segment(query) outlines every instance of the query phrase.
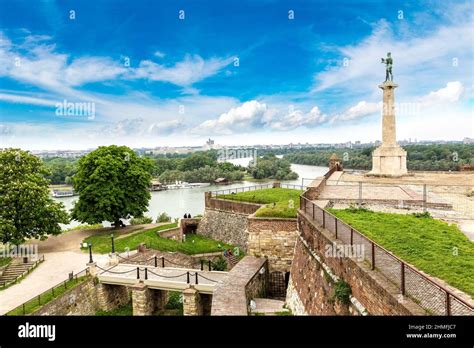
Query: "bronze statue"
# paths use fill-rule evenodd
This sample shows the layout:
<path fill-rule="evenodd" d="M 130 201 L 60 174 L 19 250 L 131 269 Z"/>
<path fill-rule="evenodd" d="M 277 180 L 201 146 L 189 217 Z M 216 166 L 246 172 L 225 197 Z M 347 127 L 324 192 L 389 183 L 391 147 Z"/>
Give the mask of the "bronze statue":
<path fill-rule="evenodd" d="M 393 60 L 391 56 L 391 52 L 388 52 L 387 54 L 387 58 L 381 58 L 381 63 L 385 63 L 386 67 L 386 78 L 384 82 L 391 81 L 393 81 L 393 77 L 392 70 Z"/>

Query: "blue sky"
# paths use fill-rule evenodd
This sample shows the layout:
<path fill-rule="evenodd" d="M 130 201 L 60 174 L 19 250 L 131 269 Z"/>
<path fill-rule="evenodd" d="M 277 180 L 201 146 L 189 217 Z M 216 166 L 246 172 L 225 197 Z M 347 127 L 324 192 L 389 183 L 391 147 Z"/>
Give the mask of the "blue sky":
<path fill-rule="evenodd" d="M 79 149 L 111 144 L 122 144 L 137 147 L 200 145 L 209 137 L 224 145 L 274 144 L 308 142 L 374 141 L 381 138 L 380 104 L 382 91 L 377 87 L 384 79 L 384 68 L 379 59 L 391 50 L 394 60 L 394 81 L 400 85 L 396 91 L 398 139 L 460 139 L 473 136 L 473 2 L 451 1 L 190 1 L 14 1 L 0 0 L 0 147 L 17 146 L 28 149 Z M 91 107 L 89 114 L 81 114 L 77 108 L 82 103 Z M 58 105 L 65 103 L 73 108 L 70 114 L 62 112 Z"/>

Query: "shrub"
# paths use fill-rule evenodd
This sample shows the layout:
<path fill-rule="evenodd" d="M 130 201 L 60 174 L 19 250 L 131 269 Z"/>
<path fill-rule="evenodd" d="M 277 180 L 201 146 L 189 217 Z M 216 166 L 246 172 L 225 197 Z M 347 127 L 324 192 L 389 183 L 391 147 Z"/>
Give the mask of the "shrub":
<path fill-rule="evenodd" d="M 144 216 L 140 216 L 142 217 L 135 217 L 130 220 L 131 225 L 149 224 L 153 222 L 153 219 L 150 217 Z"/>
<path fill-rule="evenodd" d="M 225 271 L 227 268 L 227 262 L 221 255 L 216 261 L 212 262 L 212 270 L 217 271 Z"/>
<path fill-rule="evenodd" d="M 157 223 L 168 222 L 172 221 L 171 220 L 171 217 L 165 212 L 161 212 L 163 213 L 160 213 L 156 220 Z"/>
<path fill-rule="evenodd" d="M 343 280 L 339 279 L 338 281 L 334 283 L 334 293 L 333 297 L 339 301 L 341 303 L 346 305 L 350 303 L 350 296 L 352 292 L 350 287 L 348 283 Z"/>
<path fill-rule="evenodd" d="M 413 213 L 412 215 L 416 217 L 417 218 L 432 218 L 429 212 L 424 212 L 422 213 Z"/>
<path fill-rule="evenodd" d="M 167 308 L 165 309 L 182 309 L 183 307 L 183 303 L 182 294 L 179 292 L 171 291 L 170 293 L 169 291 L 169 296 L 168 301 L 165 307 Z"/>

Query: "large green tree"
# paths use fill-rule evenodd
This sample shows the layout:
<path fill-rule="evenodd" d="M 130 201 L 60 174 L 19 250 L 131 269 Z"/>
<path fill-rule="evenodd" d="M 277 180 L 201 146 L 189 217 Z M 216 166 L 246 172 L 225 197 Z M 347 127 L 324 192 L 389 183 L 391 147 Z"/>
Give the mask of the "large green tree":
<path fill-rule="evenodd" d="M 29 153 L 18 149 L 5 149 L 0 151 L 0 242 L 5 243 L 20 244 L 30 238 L 43 238 L 49 234 L 55 235 L 61 233 L 60 223 L 68 223 L 69 218 L 62 204 L 55 201 L 50 197 L 48 187 L 48 180 L 44 177 L 50 174 L 40 159 Z"/>
<path fill-rule="evenodd" d="M 80 195 L 72 211 L 72 218 L 82 222 L 92 224 L 110 221 L 118 228 L 121 218 L 139 217 L 147 210 L 148 202 L 151 197 L 149 187 L 151 179 L 152 163 L 150 159 L 138 157 L 134 151 L 125 146 L 116 146 L 99 147 L 99 148 L 80 159 L 78 165 L 78 170 L 73 179 L 75 191 Z"/>

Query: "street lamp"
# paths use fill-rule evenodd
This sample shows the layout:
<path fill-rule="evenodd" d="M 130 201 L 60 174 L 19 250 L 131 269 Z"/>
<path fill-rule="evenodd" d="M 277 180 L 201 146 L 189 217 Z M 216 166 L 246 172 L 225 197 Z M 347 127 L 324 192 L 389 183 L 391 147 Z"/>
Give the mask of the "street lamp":
<path fill-rule="evenodd" d="M 90 258 L 89 263 L 93 263 L 92 252 L 92 244 L 90 243 L 88 244 L 89 252 L 89 256 Z"/>
<path fill-rule="evenodd" d="M 111 234 L 112 249 L 112 253 L 115 253 L 114 237 L 114 236 L 115 235 Z"/>

